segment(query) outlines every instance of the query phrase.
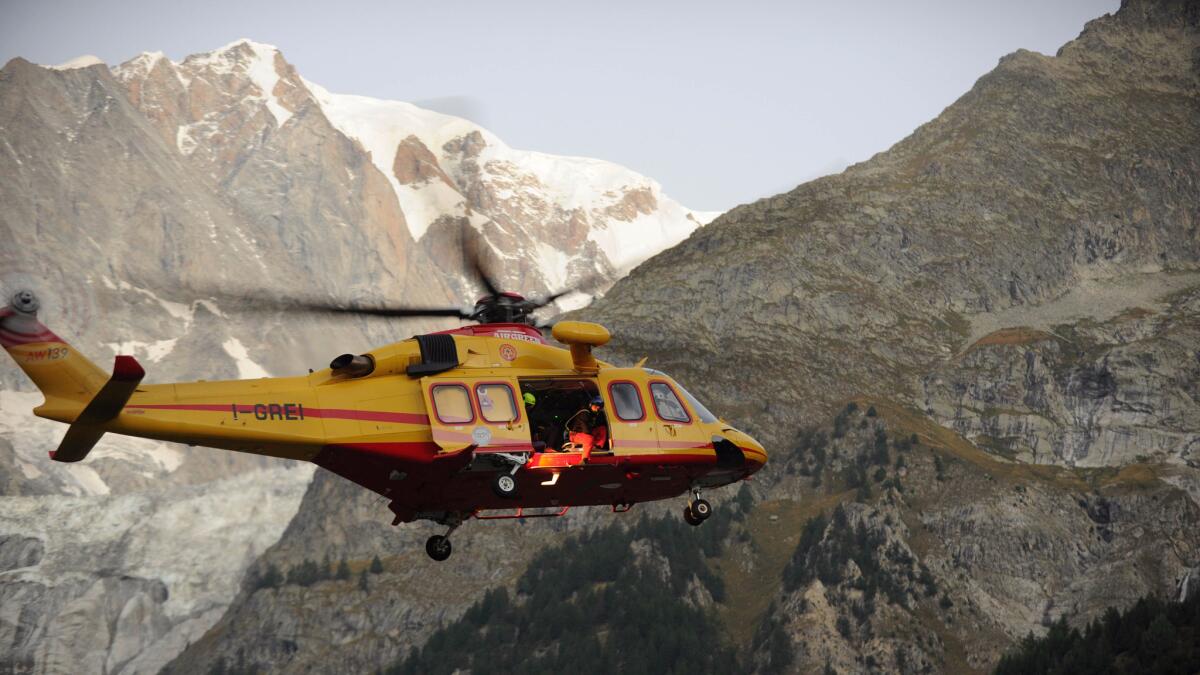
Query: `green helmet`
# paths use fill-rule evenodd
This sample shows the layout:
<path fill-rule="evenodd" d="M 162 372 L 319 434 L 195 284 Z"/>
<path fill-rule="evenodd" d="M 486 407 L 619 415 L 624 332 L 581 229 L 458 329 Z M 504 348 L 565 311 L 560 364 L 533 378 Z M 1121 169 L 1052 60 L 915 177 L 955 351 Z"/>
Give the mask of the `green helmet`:
<path fill-rule="evenodd" d="M 523 394 L 523 400 L 526 406 L 532 406 L 536 405 L 536 398 L 531 392 L 527 392 Z"/>

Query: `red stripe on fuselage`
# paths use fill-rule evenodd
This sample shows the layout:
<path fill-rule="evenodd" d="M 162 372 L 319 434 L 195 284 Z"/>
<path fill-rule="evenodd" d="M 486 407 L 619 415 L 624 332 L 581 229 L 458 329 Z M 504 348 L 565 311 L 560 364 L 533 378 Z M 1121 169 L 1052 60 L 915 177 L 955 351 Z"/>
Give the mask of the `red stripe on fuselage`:
<path fill-rule="evenodd" d="M 377 411 L 370 411 L 343 409 L 332 409 L 310 408 L 305 407 L 304 412 L 305 416 L 318 417 L 328 419 L 350 419 L 364 421 L 394 422 L 412 424 L 429 425 L 429 418 L 426 414 Z"/>

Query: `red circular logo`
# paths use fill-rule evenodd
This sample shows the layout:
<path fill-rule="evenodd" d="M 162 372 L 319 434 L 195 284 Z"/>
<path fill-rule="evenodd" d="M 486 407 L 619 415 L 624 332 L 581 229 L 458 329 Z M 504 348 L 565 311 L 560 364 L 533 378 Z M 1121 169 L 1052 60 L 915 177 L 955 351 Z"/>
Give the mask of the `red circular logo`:
<path fill-rule="evenodd" d="M 499 349 L 499 353 L 502 359 L 506 361 L 514 361 L 517 357 L 517 350 L 513 345 L 507 344 L 502 344 Z"/>

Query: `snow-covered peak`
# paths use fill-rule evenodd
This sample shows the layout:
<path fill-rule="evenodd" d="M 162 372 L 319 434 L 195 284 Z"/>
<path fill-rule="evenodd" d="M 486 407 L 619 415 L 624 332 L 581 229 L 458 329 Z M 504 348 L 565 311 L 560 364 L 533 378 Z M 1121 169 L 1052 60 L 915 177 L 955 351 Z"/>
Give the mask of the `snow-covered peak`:
<path fill-rule="evenodd" d="M 214 50 L 190 55 L 184 59 L 184 63 L 199 67 L 204 66 L 210 66 L 214 68 L 232 68 L 232 64 L 243 63 L 248 59 L 264 59 L 272 60 L 280 51 L 276 46 L 258 42 L 245 38 L 241 38 Z"/>
<path fill-rule="evenodd" d="M 104 62 L 98 57 L 90 54 L 76 57 L 60 64 L 48 67 L 55 70 L 68 70 L 88 67 L 96 65 L 104 65 Z"/>
<path fill-rule="evenodd" d="M 314 105 L 335 129 L 359 144 L 389 184 L 395 201 L 378 212 L 394 214 L 394 226 L 406 227 L 413 240 L 422 240 L 439 221 L 470 222 L 498 256 L 507 260 L 511 282 L 555 289 L 597 273 L 606 280 L 685 237 L 717 214 L 693 212 L 666 196 L 658 182 L 611 162 L 592 158 L 560 156 L 511 148 L 499 137 L 467 119 L 428 110 L 407 102 L 336 93 L 300 77 L 275 46 L 241 38 L 219 48 L 173 62 L 160 53 L 144 53 L 112 70 L 127 87 L 134 102 L 161 128 L 164 139 L 192 162 L 209 164 L 215 176 L 231 170 L 230 157 L 240 163 L 261 144 L 273 142 L 295 112 Z M 354 164 L 332 174 L 347 177 L 343 186 L 355 191 L 375 183 L 360 183 Z"/>
<path fill-rule="evenodd" d="M 439 216 L 474 216 L 460 189 L 469 172 L 493 187 L 491 203 L 503 202 L 510 212 L 521 211 L 529 218 L 559 218 L 562 213 L 577 212 L 591 223 L 589 239 L 595 242 L 616 268 L 629 267 L 679 240 L 720 213 L 692 212 L 664 196 L 659 183 L 612 162 L 592 158 L 560 156 L 511 148 L 496 135 L 469 120 L 420 108 L 410 103 L 335 93 L 305 79 L 304 83 L 332 124 L 348 137 L 356 139 L 369 152 L 374 165 L 391 182 L 413 238 L 420 239 Z M 415 137 L 450 181 L 403 182 L 396 172 L 397 152 L 407 151 Z M 552 280 L 565 280 L 571 261 L 577 257 L 541 244 L 528 251 Z M 471 152 L 454 147 L 454 142 L 474 136 Z M 641 208 L 624 206 L 632 193 L 641 200 Z M 611 217 L 610 211 L 634 209 L 624 217 Z"/>
<path fill-rule="evenodd" d="M 246 47 L 257 53 L 277 53 L 280 51 L 277 46 L 265 43 L 258 42 L 248 38 L 240 38 L 232 42 L 211 52 L 213 54 L 228 52 L 233 51 L 240 47 Z"/>
<path fill-rule="evenodd" d="M 144 52 L 112 68 L 113 76 L 124 83 L 135 78 L 143 78 L 152 70 L 159 61 L 165 61 L 173 66 L 174 64 L 160 51 Z"/>
<path fill-rule="evenodd" d="M 276 87 L 280 79 L 278 67 L 282 60 L 280 50 L 275 46 L 243 38 L 210 52 L 190 55 L 179 65 L 185 73 L 185 77 L 191 77 L 193 73 L 211 77 L 238 75 L 246 76 L 261 92 L 260 97 L 280 127 L 284 125 L 293 113 L 282 105 L 276 93 Z"/>

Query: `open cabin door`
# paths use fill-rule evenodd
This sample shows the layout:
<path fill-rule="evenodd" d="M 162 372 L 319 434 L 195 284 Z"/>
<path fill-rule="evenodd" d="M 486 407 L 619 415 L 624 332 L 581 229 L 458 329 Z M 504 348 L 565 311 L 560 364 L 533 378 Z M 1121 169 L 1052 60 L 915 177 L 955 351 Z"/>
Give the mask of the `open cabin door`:
<path fill-rule="evenodd" d="M 454 453 L 468 448 L 499 451 L 515 451 L 531 449 L 530 435 L 517 392 L 516 383 L 505 378 L 444 378 L 428 377 L 421 380 L 423 393 L 429 414 L 432 437 L 442 453 Z"/>

